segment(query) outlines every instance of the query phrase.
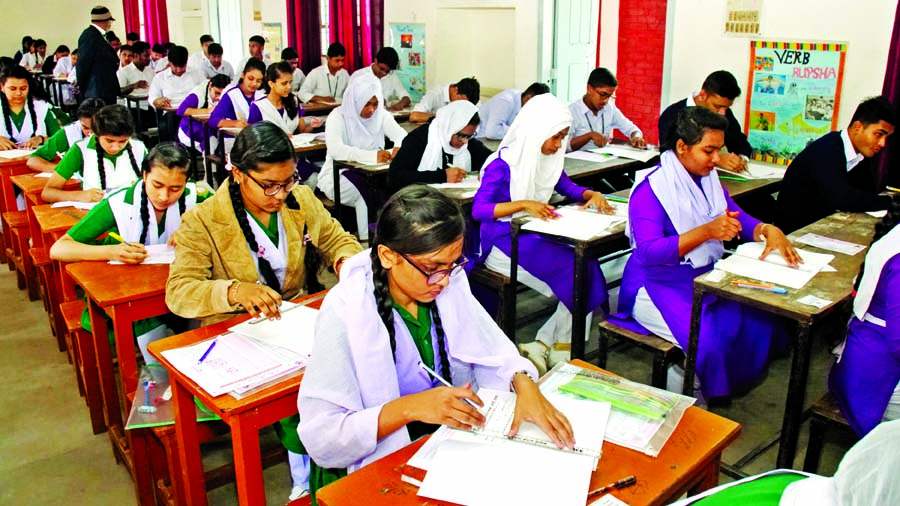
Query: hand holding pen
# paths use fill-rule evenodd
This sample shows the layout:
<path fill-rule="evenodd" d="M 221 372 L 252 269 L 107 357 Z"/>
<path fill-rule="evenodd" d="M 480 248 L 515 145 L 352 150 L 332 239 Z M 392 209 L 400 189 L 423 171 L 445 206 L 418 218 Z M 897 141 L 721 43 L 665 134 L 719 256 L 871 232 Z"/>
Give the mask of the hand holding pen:
<path fill-rule="evenodd" d="M 429 367 L 420 361 L 419 366 L 426 374 L 447 388 L 434 388 L 415 394 L 407 396 L 411 403 L 412 419 L 428 423 L 437 423 L 459 429 L 470 430 L 474 427 L 483 425 L 485 421 L 484 415 L 479 411 L 479 407 L 484 405 L 483 401 L 471 390 L 471 385 L 467 385 L 463 388 L 455 387 Z"/>
<path fill-rule="evenodd" d="M 126 264 L 138 264 L 144 261 L 148 255 L 143 244 L 127 242 L 124 238 L 115 232 L 108 232 L 109 237 L 119 242 L 120 244 L 111 246 L 112 250 L 109 258 Z"/>
<path fill-rule="evenodd" d="M 522 209 L 520 210 L 543 220 L 559 218 L 561 215 L 555 211 L 555 207 L 548 204 L 530 200 L 524 200 L 518 202 Z"/>

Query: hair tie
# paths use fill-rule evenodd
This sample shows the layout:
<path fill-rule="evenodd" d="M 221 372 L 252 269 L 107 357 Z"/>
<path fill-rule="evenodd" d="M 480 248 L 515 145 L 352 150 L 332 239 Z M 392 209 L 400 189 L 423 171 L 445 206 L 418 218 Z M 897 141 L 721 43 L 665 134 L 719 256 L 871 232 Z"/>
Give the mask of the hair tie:
<path fill-rule="evenodd" d="M 303 239 L 303 245 L 305 245 L 311 243 L 312 241 L 311 237 L 309 233 L 305 233 Z"/>
<path fill-rule="evenodd" d="M 265 247 L 259 245 L 257 253 L 257 257 L 260 258 L 264 257 L 265 253 Z"/>

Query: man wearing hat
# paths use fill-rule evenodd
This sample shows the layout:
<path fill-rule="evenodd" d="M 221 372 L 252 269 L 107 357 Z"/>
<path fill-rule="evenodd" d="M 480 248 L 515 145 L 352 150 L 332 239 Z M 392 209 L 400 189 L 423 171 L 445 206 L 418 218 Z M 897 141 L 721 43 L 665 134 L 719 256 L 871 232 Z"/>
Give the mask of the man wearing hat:
<path fill-rule="evenodd" d="M 119 59 L 115 51 L 106 40 L 104 35 L 111 27 L 114 20 L 108 8 L 103 6 L 95 6 L 91 12 L 91 19 L 92 25 L 86 28 L 79 37 L 78 44 L 79 59 L 76 66 L 77 80 L 84 98 L 99 98 L 109 105 L 115 104 L 120 91 L 116 73 L 119 66 Z"/>

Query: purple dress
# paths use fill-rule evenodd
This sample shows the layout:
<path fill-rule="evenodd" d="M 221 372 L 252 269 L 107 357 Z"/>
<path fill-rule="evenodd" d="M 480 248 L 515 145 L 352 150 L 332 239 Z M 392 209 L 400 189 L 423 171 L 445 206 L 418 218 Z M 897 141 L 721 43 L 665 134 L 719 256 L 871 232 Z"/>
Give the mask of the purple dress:
<path fill-rule="evenodd" d="M 638 290 L 643 286 L 682 349 L 686 349 L 689 337 L 694 278 L 711 270 L 713 265 L 696 268 L 689 264 L 682 264 L 678 252 L 679 234 L 646 179 L 632 191 L 629 203 L 629 217 L 634 251 L 625 268 L 619 296 L 618 314 L 609 319 L 617 324 L 640 333 L 650 333 L 631 317 Z M 708 294 L 704 296 L 696 371 L 706 397 L 724 396 L 756 380 L 767 364 L 770 352 L 784 337 L 777 319 L 761 311 Z M 723 188 L 727 210 L 740 212 L 738 219 L 742 226 L 740 240 L 753 241 L 753 232 L 759 221 L 743 212 Z"/>
<path fill-rule="evenodd" d="M 884 266 L 868 311 L 870 315 L 886 320 L 886 328 L 867 321 L 861 321 L 854 316 L 850 322 L 845 346 L 841 359 L 833 367 L 829 376 L 829 389 L 835 394 L 848 421 L 861 438 L 880 423 L 893 392 L 900 379 L 900 298 L 891 292 L 900 284 L 900 255 L 895 255 Z"/>
<path fill-rule="evenodd" d="M 480 224 L 482 261 L 488 257 L 492 247 L 496 247 L 509 257 L 511 249 L 511 227 L 509 222 L 494 218 L 494 209 L 497 204 L 510 202 L 510 166 L 501 158 L 502 153 L 485 167 L 480 187 L 474 198 L 472 215 Z M 519 265 L 529 273 L 547 284 L 571 313 L 573 308 L 574 259 L 574 249 L 570 246 L 553 242 L 534 234 L 526 234 L 519 237 Z M 607 301 L 608 297 L 604 278 L 598 262 L 588 262 L 587 275 L 588 289 L 587 308 L 588 314 Z M 568 199 L 581 200 L 586 188 L 577 185 L 570 180 L 566 173 L 562 172 L 554 190 Z"/>
<path fill-rule="evenodd" d="M 192 138 L 201 151 L 205 148 L 205 140 L 203 134 L 203 124 L 199 121 L 193 121 L 193 129 L 190 128 L 191 124 L 190 119 L 184 114 L 188 109 L 199 108 L 200 100 L 196 93 L 189 93 L 181 103 L 176 113 L 181 119 L 179 129 L 182 132 L 190 139 Z"/>

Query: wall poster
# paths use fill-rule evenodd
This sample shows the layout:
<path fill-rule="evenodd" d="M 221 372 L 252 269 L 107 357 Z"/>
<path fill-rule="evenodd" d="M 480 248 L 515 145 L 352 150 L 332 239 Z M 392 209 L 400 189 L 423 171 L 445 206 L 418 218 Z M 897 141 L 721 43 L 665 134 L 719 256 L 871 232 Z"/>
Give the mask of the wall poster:
<path fill-rule="evenodd" d="M 425 23 L 390 23 L 390 34 L 389 45 L 399 53 L 400 64 L 395 73 L 410 95 L 413 103 L 419 102 L 426 91 L 425 72 L 426 55 L 425 50 Z"/>

